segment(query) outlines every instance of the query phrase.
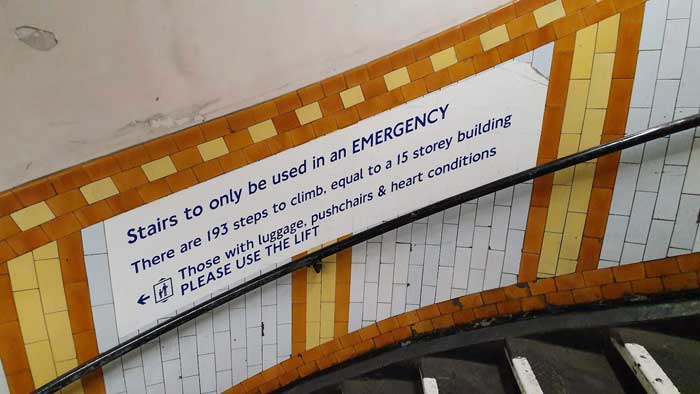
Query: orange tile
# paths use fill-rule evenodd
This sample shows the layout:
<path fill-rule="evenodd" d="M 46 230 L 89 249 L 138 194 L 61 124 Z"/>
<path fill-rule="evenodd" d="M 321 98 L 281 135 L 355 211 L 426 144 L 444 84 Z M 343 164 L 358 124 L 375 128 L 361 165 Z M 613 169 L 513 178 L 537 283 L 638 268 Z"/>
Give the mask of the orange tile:
<path fill-rule="evenodd" d="M 78 188 L 90 182 L 90 179 L 82 167 L 76 166 L 65 170 L 50 176 L 50 179 L 57 194 L 64 193 L 70 190 Z"/>
<path fill-rule="evenodd" d="M 541 249 L 544 235 L 544 231 L 547 215 L 547 208 L 537 207 L 530 207 L 527 225 L 527 230 L 525 233 L 523 248 L 523 252 L 538 254 Z"/>
<path fill-rule="evenodd" d="M 225 137 L 224 140 L 230 152 L 238 150 L 253 144 L 253 141 L 248 130 L 241 130 L 233 133 Z"/>
<path fill-rule="evenodd" d="M 144 144 L 144 146 L 148 152 L 151 158 L 158 159 L 171 154 L 177 152 L 178 150 L 177 146 L 172 138 L 168 136 L 164 136 L 166 137 L 161 137 Z"/>
<path fill-rule="evenodd" d="M 14 251 L 6 241 L 0 241 L 0 262 L 8 261 L 9 260 L 16 257 L 17 255 Z M 0 267 L 2 267 L 2 271 L 4 272 L 8 269 L 7 268 L 5 263 L 2 263 Z"/>
<path fill-rule="evenodd" d="M 625 132 L 632 91 L 633 79 L 612 79 L 611 83 L 609 100 L 604 125 L 604 134 L 624 134 Z M 617 63 L 620 56 L 616 55 L 615 63 Z"/>
<path fill-rule="evenodd" d="M 202 163 L 192 168 L 193 171 L 199 182 L 203 182 L 209 179 L 211 179 L 223 173 L 223 171 L 218 160 L 211 160 L 204 163 Z M 168 185 L 168 192 L 170 190 Z M 167 180 L 166 185 L 167 187 Z"/>
<path fill-rule="evenodd" d="M 411 47 L 407 47 L 393 53 L 389 56 L 393 69 L 397 69 L 408 65 L 415 62 L 415 57 L 413 51 Z"/>
<path fill-rule="evenodd" d="M 9 216 L 0 217 L 0 239 L 5 239 L 11 236 L 20 232 L 20 228 L 16 224 L 14 220 Z"/>
<path fill-rule="evenodd" d="M 278 133 L 285 132 L 291 130 L 300 126 L 299 121 L 295 112 L 290 112 L 271 118 Z"/>
<path fill-rule="evenodd" d="M 129 170 L 114 175 L 112 179 L 120 192 L 126 191 L 132 189 L 148 182 L 148 180 L 145 175 L 141 167 L 136 167 Z"/>
<path fill-rule="evenodd" d="M 448 85 L 452 82 L 450 78 L 449 69 L 443 69 L 439 71 L 426 76 L 425 80 L 426 84 L 426 88 L 428 92 L 431 92 L 442 88 Z"/>
<path fill-rule="evenodd" d="M 680 271 L 679 265 L 676 259 L 672 258 L 666 258 L 653 261 L 645 262 L 644 264 L 647 277 L 657 277 L 670 275 L 679 273 Z"/>
<path fill-rule="evenodd" d="M 517 17 L 531 12 L 545 4 L 545 0 L 519 0 L 514 2 Z"/>
<path fill-rule="evenodd" d="M 201 155 L 196 147 L 191 147 L 180 152 L 176 153 L 171 156 L 171 159 L 175 167 L 179 171 L 191 167 L 202 162 L 202 158 Z"/>
<path fill-rule="evenodd" d="M 275 104 L 277 108 L 278 113 L 282 114 L 293 111 L 298 108 L 302 106 L 301 101 L 296 91 L 294 91 L 280 97 L 275 100 Z"/>
<path fill-rule="evenodd" d="M 427 92 L 424 79 L 420 79 L 415 81 L 401 87 L 402 94 L 407 102 L 416 98 L 424 96 Z"/>
<path fill-rule="evenodd" d="M 0 323 L 5 323 L 18 320 L 18 318 L 10 281 L 9 276 L 7 275 L 0 275 Z"/>
<path fill-rule="evenodd" d="M 591 192 L 588 209 L 588 214 L 584 231 L 584 235 L 589 237 L 602 238 L 604 235 L 612 197 L 612 189 L 594 187 Z"/>
<path fill-rule="evenodd" d="M 145 163 L 151 160 L 147 150 L 141 145 L 137 145 L 118 152 L 113 155 L 117 161 L 122 170 L 126 170 L 135 167 Z"/>
<path fill-rule="evenodd" d="M 22 209 L 23 207 L 21 203 L 17 197 L 13 193 L 8 191 L 0 195 L 0 215 L 4 216 L 9 214 L 15 211 Z"/>
<path fill-rule="evenodd" d="M 383 78 L 379 78 L 371 80 L 366 82 L 361 85 L 362 93 L 366 101 L 372 98 L 380 95 L 387 92 L 386 84 Z"/>
<path fill-rule="evenodd" d="M 81 225 L 78 221 L 73 213 L 68 213 L 41 225 L 42 228 L 51 240 L 55 240 L 81 229 Z"/>
<path fill-rule="evenodd" d="M 358 85 L 369 80 L 369 74 L 366 67 L 363 65 L 351 70 L 347 71 L 343 74 L 348 87 L 353 87 Z"/>
<path fill-rule="evenodd" d="M 298 90 L 298 94 L 302 102 L 302 105 L 306 105 L 318 101 L 324 97 L 323 89 L 320 83 L 316 83 L 305 87 Z"/>
<path fill-rule="evenodd" d="M 370 80 L 371 79 L 380 78 L 385 74 L 393 70 L 390 58 L 386 56 L 375 60 L 366 65 Z"/>
<path fill-rule="evenodd" d="M 256 123 L 265 121 L 279 114 L 278 113 L 277 108 L 274 101 L 268 101 L 263 103 L 258 104 L 252 107 L 253 116 L 256 122 Z"/>
<path fill-rule="evenodd" d="M 641 279 L 645 277 L 645 269 L 643 264 L 631 264 L 615 267 L 613 267 L 613 274 L 617 282 L 622 282 L 636 280 Z"/>
<path fill-rule="evenodd" d="M 61 272 L 63 283 L 67 284 L 87 281 L 87 277 L 84 260 L 82 244 L 82 237 L 79 232 L 75 232 L 57 241 L 61 268 Z"/>
<path fill-rule="evenodd" d="M 48 179 L 41 179 L 18 187 L 13 190 L 14 194 L 25 207 L 45 200 L 55 195 L 56 194 L 52 184 Z"/>
<path fill-rule="evenodd" d="M 91 181 L 96 181 L 106 177 L 117 173 L 121 171 L 121 170 L 116 160 L 113 156 L 108 156 L 83 164 L 82 167 L 88 175 Z"/>
<path fill-rule="evenodd" d="M 620 152 L 604 156 L 597 159 L 596 169 L 594 177 L 593 186 L 596 187 L 612 189 L 614 186 L 619 162 Z M 602 144 L 604 141 L 600 140 Z"/>
<path fill-rule="evenodd" d="M 410 79 L 413 81 L 424 77 L 429 74 L 433 72 L 432 64 L 429 58 L 425 58 L 416 62 L 412 64 L 407 67 Z"/>
<path fill-rule="evenodd" d="M 341 98 L 339 94 L 335 94 L 320 101 L 319 103 L 323 116 L 327 116 L 331 115 L 340 111 L 344 108 Z"/>
<path fill-rule="evenodd" d="M 586 288 L 576 289 L 572 291 L 572 294 L 576 303 L 579 304 L 593 303 L 602 299 L 602 295 L 600 287 L 588 287 Z"/>
<path fill-rule="evenodd" d="M 500 63 L 501 61 L 500 57 L 496 48 L 490 50 L 480 54 L 476 55 L 473 59 L 476 73 L 486 70 Z"/>
<path fill-rule="evenodd" d="M 582 13 L 576 12 L 565 17 L 554 21 L 553 24 L 554 28 L 557 38 L 562 38 L 573 34 L 577 32 L 577 31 L 587 26 L 584 19 Z"/>
<path fill-rule="evenodd" d="M 523 35 L 531 32 L 537 29 L 536 23 L 533 14 L 529 13 L 512 20 L 506 24 L 508 34 L 511 39 L 519 37 Z"/>
<path fill-rule="evenodd" d="M 451 47 L 464 40 L 463 33 L 461 27 L 454 27 L 438 34 L 437 39 L 438 37 L 439 49 L 442 50 Z"/>
<path fill-rule="evenodd" d="M 344 78 L 343 78 L 342 74 L 327 79 L 321 82 L 322 87 L 326 97 L 339 92 L 347 88 Z"/>
<path fill-rule="evenodd" d="M 528 52 L 526 44 L 524 38 L 520 37 L 512 40 L 497 47 L 501 62 L 502 61 L 506 61 L 514 58 Z"/>
<path fill-rule="evenodd" d="M 559 306 L 573 305 L 575 302 L 572 295 L 571 291 L 563 291 L 559 292 L 551 293 L 546 294 L 546 302 L 552 305 Z"/>
<path fill-rule="evenodd" d="M 263 159 L 271 155 L 271 152 L 268 145 L 263 143 L 259 143 L 247 147 L 243 149 L 243 152 L 247 158 L 248 162 L 252 163 Z"/>
<path fill-rule="evenodd" d="M 593 24 L 609 17 L 615 14 L 615 7 L 612 0 L 601 0 L 590 6 L 581 10 L 587 25 Z"/>
<path fill-rule="evenodd" d="M 87 205 L 87 202 L 82 194 L 79 190 L 75 189 L 51 198 L 45 202 L 54 214 L 58 216 L 65 214 L 63 213 L 71 212 L 84 206 Z"/>
<path fill-rule="evenodd" d="M 452 82 L 456 82 L 466 78 L 474 74 L 475 70 L 473 62 L 470 58 L 468 60 L 454 64 L 448 68 L 450 76 Z"/>
<path fill-rule="evenodd" d="M 315 134 L 314 134 L 312 124 L 308 124 L 290 131 L 292 142 L 296 145 L 300 145 L 309 141 L 315 138 Z"/>
<path fill-rule="evenodd" d="M 201 129 L 197 126 L 193 126 L 189 128 L 178 132 L 172 135 L 172 139 L 180 150 L 183 150 L 197 145 L 205 141 Z"/>
<path fill-rule="evenodd" d="M 32 392 L 35 388 L 33 382 L 33 378 L 29 369 L 28 369 L 12 374 L 8 373 L 7 380 L 8 385 L 11 393 L 27 393 Z"/>
<path fill-rule="evenodd" d="M 256 123 L 252 108 L 248 108 L 234 113 L 227 116 L 226 115 L 226 119 L 230 129 L 233 131 L 243 130 Z"/>
<path fill-rule="evenodd" d="M 439 40 L 434 36 L 421 41 L 417 43 L 412 46 L 413 52 L 415 59 L 420 60 L 426 58 L 439 51 L 440 51 Z"/>
<path fill-rule="evenodd" d="M 643 0 L 613 0 L 613 2 L 617 11 L 620 12 L 624 11 L 628 9 L 645 3 Z"/>
<path fill-rule="evenodd" d="M 481 41 L 479 37 L 475 37 L 455 45 L 455 49 L 456 55 L 458 60 L 463 60 L 471 58 L 474 56 L 483 52 Z"/>
<path fill-rule="evenodd" d="M 595 4 L 596 0 L 562 0 L 563 7 L 567 15 L 569 15 L 574 12 L 591 5 Z"/>
<path fill-rule="evenodd" d="M 168 185 L 173 192 L 176 192 L 185 189 L 194 185 L 198 183 L 197 179 L 193 173 L 192 169 L 185 169 L 187 170 L 177 172 L 168 176 L 165 178 Z"/>
<path fill-rule="evenodd" d="M 30 251 L 49 242 L 49 239 L 41 227 L 38 226 L 22 232 L 11 237 L 6 240 L 14 252 L 20 255 Z"/>
<path fill-rule="evenodd" d="M 293 129 L 290 133 L 279 134 L 265 140 L 265 142 L 268 146 L 272 154 L 276 154 L 290 148 L 294 146 L 294 142 L 292 138 L 292 134 L 294 131 Z M 244 156 L 236 153 L 236 157 L 239 158 L 235 163 L 241 163 Z M 239 166 L 241 166 L 248 163 L 244 163 Z"/>
<path fill-rule="evenodd" d="M 357 123 L 359 120 L 359 115 L 356 107 L 351 107 L 351 108 L 341 111 L 335 114 L 334 117 L 339 128 L 344 128 L 353 124 Z"/>
<path fill-rule="evenodd" d="M 490 12 L 487 14 L 487 18 L 491 27 L 494 28 L 501 25 L 505 24 L 511 21 L 516 18 L 516 9 L 514 4 L 508 4 Z"/>
<path fill-rule="evenodd" d="M 202 123 L 200 126 L 205 140 L 207 141 L 215 139 L 221 137 L 230 133 L 231 131 L 228 123 L 224 117 L 219 118 L 215 119 Z M 153 157 L 153 159 L 157 159 L 157 157 Z"/>
<path fill-rule="evenodd" d="M 620 19 L 620 27 L 618 32 L 616 57 L 613 68 L 613 79 L 622 78 L 626 78 L 630 79 L 634 78 L 636 67 L 638 49 L 640 40 L 642 23 L 644 12 L 644 2 L 628 10 L 622 12 Z"/>
<path fill-rule="evenodd" d="M 155 181 L 146 184 L 138 188 L 137 190 L 142 199 L 146 203 L 159 199 L 168 195 L 172 192 L 171 191 L 165 178 L 162 178 Z"/>
<path fill-rule="evenodd" d="M 541 28 L 536 30 L 529 33 L 525 35 L 526 43 L 529 50 L 533 50 L 550 42 L 554 41 L 557 37 L 554 29 L 553 24 L 549 24 Z"/>
<path fill-rule="evenodd" d="M 663 284 L 666 291 L 679 291 L 686 290 L 695 289 L 699 287 L 698 277 L 697 273 L 690 272 L 666 276 L 662 278 Z"/>
<path fill-rule="evenodd" d="M 88 226 L 104 220 L 114 215 L 110 207 L 104 199 L 94 204 L 87 206 L 75 211 L 75 215 L 83 227 L 87 227 Z"/>
<path fill-rule="evenodd" d="M 548 174 L 534 179 L 533 186 L 533 191 L 531 199 L 531 207 L 548 207 L 552 189 L 554 174 Z"/>
<path fill-rule="evenodd" d="M 467 40 L 473 37 L 477 37 L 481 34 L 491 29 L 488 19 L 486 15 L 477 18 L 464 23 L 461 26 L 464 38 Z"/>
<path fill-rule="evenodd" d="M 18 321 L 13 321 L 0 324 L 0 357 L 2 361 L 5 374 L 10 375 L 29 369 L 29 367 L 22 336 Z"/>
<path fill-rule="evenodd" d="M 675 257 L 679 265 L 680 272 L 695 272 L 700 271 L 700 253 L 695 253 L 678 256 Z"/>
<path fill-rule="evenodd" d="M 94 331 L 85 331 L 73 335 L 73 338 L 75 345 L 77 357 L 79 363 L 83 363 L 88 360 L 98 355 L 98 350 L 96 338 Z"/>
<path fill-rule="evenodd" d="M 113 210 L 114 214 L 122 213 L 128 211 L 144 204 L 143 200 L 136 189 L 133 189 L 126 192 L 118 194 L 109 198 L 106 200 L 110 208 Z"/>
<path fill-rule="evenodd" d="M 578 273 L 573 273 L 571 274 L 561 275 L 554 278 L 556 286 L 558 290 L 568 290 L 585 287 L 585 283 L 582 274 Z"/>
<path fill-rule="evenodd" d="M 87 331 L 94 331 L 93 318 L 91 308 L 89 290 L 87 282 L 76 282 L 64 284 L 66 298 L 71 326 L 71 330 L 74 335 Z"/>
<path fill-rule="evenodd" d="M 106 392 L 104 384 L 104 380 L 100 368 L 87 374 L 82 377 L 81 382 L 84 392 L 88 394 L 105 394 Z"/>

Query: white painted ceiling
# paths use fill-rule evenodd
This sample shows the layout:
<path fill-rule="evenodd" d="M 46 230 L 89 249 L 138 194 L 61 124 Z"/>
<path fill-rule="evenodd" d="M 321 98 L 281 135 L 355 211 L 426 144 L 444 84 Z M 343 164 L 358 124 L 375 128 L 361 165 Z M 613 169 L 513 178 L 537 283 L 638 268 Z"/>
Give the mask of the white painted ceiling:
<path fill-rule="evenodd" d="M 0 0 L 0 158 L 0 191 L 39 177 L 280 95 L 374 59 L 504 4 L 507 0 L 238 0 L 179 1 L 171 0 L 114 1 L 68 0 L 62 1 Z M 50 50 L 37 50 L 17 38 L 27 32 L 23 25 L 52 32 L 59 43 Z"/>

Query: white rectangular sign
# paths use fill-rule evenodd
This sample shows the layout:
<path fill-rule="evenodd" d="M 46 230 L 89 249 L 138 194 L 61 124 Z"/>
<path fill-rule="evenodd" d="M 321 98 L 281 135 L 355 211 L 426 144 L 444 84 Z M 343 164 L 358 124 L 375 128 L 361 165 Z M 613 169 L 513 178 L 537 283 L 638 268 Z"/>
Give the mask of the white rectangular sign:
<path fill-rule="evenodd" d="M 256 271 L 290 259 L 294 255 L 350 233 L 356 232 L 437 201 L 533 166 L 536 159 L 545 100 L 547 81 L 527 64 L 511 62 L 333 133 L 107 220 L 105 224 L 111 277 L 119 335 L 126 336 L 183 306 L 187 305 Z"/>

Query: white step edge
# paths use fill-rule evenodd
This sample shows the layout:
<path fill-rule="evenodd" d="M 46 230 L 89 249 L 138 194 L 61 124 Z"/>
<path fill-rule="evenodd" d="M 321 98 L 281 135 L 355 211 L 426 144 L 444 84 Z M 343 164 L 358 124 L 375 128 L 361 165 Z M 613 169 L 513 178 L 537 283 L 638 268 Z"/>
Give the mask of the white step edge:
<path fill-rule="evenodd" d="M 422 385 L 424 394 L 437 394 L 439 393 L 438 388 L 437 381 L 435 378 L 425 377 L 426 378 L 422 378 Z"/>
<path fill-rule="evenodd" d="M 613 344 L 620 354 L 629 368 L 631 368 L 646 392 L 650 394 L 679 394 L 681 393 L 643 345 L 632 343 L 621 343 L 617 339 L 612 339 Z"/>
<path fill-rule="evenodd" d="M 528 361 L 525 357 L 516 357 L 510 359 L 510 364 L 521 393 L 526 394 L 544 394 L 534 373 Z"/>

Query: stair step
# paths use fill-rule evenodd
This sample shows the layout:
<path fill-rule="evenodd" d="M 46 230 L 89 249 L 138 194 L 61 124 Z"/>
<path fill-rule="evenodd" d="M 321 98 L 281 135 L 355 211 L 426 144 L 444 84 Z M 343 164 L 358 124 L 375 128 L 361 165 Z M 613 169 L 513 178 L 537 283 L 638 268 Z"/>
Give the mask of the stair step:
<path fill-rule="evenodd" d="M 411 365 L 401 364 L 395 364 L 356 378 L 345 381 L 339 386 L 343 394 L 372 394 L 389 393 L 412 394 L 423 394 L 421 377 L 419 371 Z"/>
<path fill-rule="evenodd" d="M 611 329 L 611 338 L 617 342 L 618 350 L 623 351 L 624 344 L 637 344 L 643 346 L 656 363 L 681 393 L 700 393 L 700 380 L 697 375 L 700 370 L 700 341 L 693 339 L 644 330 L 628 328 Z M 647 387 L 647 383 L 637 374 L 643 386 Z M 629 362 L 629 358 L 622 354 L 623 358 Z M 657 385 L 665 382 L 656 381 Z M 651 378 L 652 382 L 659 376 Z"/>
<path fill-rule="evenodd" d="M 549 394 L 562 394 L 617 393 L 624 394 L 625 392 L 607 358 L 604 354 L 562 346 L 536 340 L 515 338 L 506 340 L 506 347 L 510 358 L 523 357 L 527 359 L 543 392 Z"/>
<path fill-rule="evenodd" d="M 502 375 L 510 373 L 505 367 L 494 363 L 488 363 L 477 361 L 461 359 L 440 357 L 423 357 L 420 362 L 421 375 L 425 378 L 429 377 L 436 379 L 439 393 L 462 393 L 479 394 L 483 393 L 506 394 L 517 393 L 517 388 L 512 381 L 512 377 L 506 376 L 505 383 Z"/>

